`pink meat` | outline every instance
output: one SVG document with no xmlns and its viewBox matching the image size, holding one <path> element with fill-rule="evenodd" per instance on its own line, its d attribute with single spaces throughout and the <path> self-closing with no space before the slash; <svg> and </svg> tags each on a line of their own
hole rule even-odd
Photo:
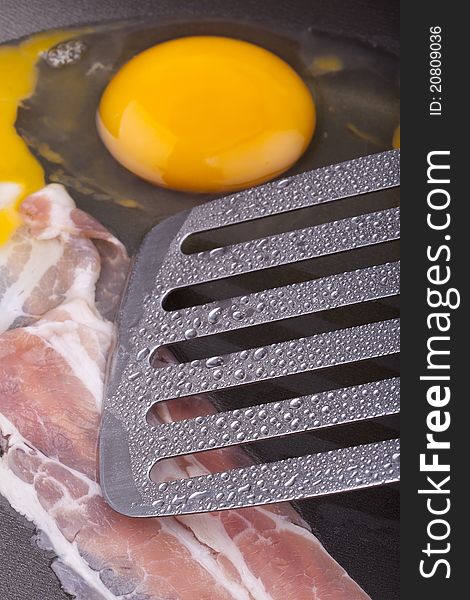
<svg viewBox="0 0 470 600">
<path fill-rule="evenodd" d="M 113 325 L 105 318 L 113 314 L 124 280 L 128 261 L 122 245 L 92 218 L 77 209 L 61 186 L 50 186 L 24 202 L 25 224 L 0 257 L 0 307 L 8 312 L 8 330 L 0 338 L 0 491 L 23 513 L 45 531 L 59 558 L 54 568 L 68 591 L 81 599 L 118 598 L 132 600 L 364 600 L 368 598 L 306 528 L 293 508 L 287 505 L 160 519 L 131 519 L 115 513 L 103 501 L 97 479 L 96 453 L 106 357 L 114 337 Z M 168 462 L 165 472 L 173 477 L 218 470 L 249 463 L 249 458 L 238 450 L 223 450 Z M 203 398 L 193 398 L 172 405 L 171 410 L 179 418 L 213 411 L 212 406 Z M 30 269 L 33 252 L 42 252 L 43 263 L 40 278 Z M 15 286 L 30 292 L 19 302 L 8 293 Z M 159 418 L 168 419 L 173 416 L 163 407 Z"/>
</svg>

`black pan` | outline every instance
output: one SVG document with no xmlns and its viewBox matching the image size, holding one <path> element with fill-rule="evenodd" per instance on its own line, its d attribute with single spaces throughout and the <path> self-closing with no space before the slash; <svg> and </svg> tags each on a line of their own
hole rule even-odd
<svg viewBox="0 0 470 600">
<path fill-rule="evenodd" d="M 210 24 L 213 33 L 214 23 L 235 22 L 283 32 L 292 37 L 292 32 L 310 29 L 345 38 L 352 38 L 398 57 L 398 0 L 328 0 L 262 1 L 250 0 L 235 2 L 212 0 L 135 0 L 129 3 L 122 0 L 78 0 L 51 0 L 33 3 L 10 0 L 2 0 L 0 15 L 0 43 L 48 28 L 148 15 L 161 19 L 168 26 L 184 32 L 184 22 L 204 28 L 205 23 Z M 329 551 L 375 600 L 394 600 L 399 598 L 398 525 L 398 488 L 391 486 L 304 502 L 298 507 Z M 50 558 L 31 544 L 32 529 L 0 499 L 0 596 L 13 600 L 54 600 L 68 597 L 61 589 L 48 566 Z M 133 251 L 142 232 L 129 237 L 127 220 L 119 217 L 117 222 L 108 223 Z M 99 209 L 94 213 L 100 219 Z"/>
</svg>

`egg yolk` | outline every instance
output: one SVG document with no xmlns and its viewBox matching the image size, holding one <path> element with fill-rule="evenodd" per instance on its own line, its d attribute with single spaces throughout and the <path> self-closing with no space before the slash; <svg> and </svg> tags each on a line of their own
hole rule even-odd
<svg viewBox="0 0 470 600">
<path fill-rule="evenodd" d="M 316 117 L 315 108 L 311 93 L 297 73 L 285 62 L 273 53 L 250 43 L 230 38 L 210 36 L 197 36 L 177 39 L 159 44 L 137 55 L 122 67 L 106 88 L 100 103 L 97 118 L 97 126 L 103 141 L 113 156 L 130 171 L 155 184 L 179 190 L 199 192 L 231 191 L 258 184 L 278 175 L 287 169 L 303 154 L 313 135 Z"/>
<path fill-rule="evenodd" d="M 37 79 L 36 63 L 43 52 L 60 42 L 70 37 L 70 31 L 57 31 L 52 33 L 38 34 L 17 45 L 0 46 L 0 213 L 0 245 L 8 241 L 15 229 L 22 223 L 17 209 L 24 198 L 44 186 L 44 173 L 42 167 L 29 150 L 27 145 L 16 131 L 15 124 L 18 108 L 21 102 L 33 94 Z"/>
<path fill-rule="evenodd" d="M 398 127 L 395 129 L 393 134 L 392 145 L 394 149 L 399 149 L 400 147 L 400 126 L 396 126 Z"/>
</svg>

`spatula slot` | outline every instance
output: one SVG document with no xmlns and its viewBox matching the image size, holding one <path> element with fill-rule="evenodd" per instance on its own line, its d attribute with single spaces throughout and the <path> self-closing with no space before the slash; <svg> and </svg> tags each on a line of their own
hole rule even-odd
<svg viewBox="0 0 470 600">
<path fill-rule="evenodd" d="M 302 261 L 295 264 L 282 265 L 275 267 L 232 276 L 190 286 L 180 287 L 172 290 L 164 296 L 162 303 L 164 310 L 173 311 L 219 300 L 225 300 L 246 294 L 258 292 L 276 287 L 313 280 L 332 275 L 398 260 L 399 256 L 399 240 L 374 245 L 374 247 L 364 247 Z"/>
<path fill-rule="evenodd" d="M 318 430 L 359 421 L 396 414 L 399 409 L 399 390 L 398 379 L 394 378 L 347 388 L 336 389 L 326 392 L 288 399 L 280 402 L 256 405 L 243 410 L 237 409 L 230 411 L 160 424 L 158 428 L 158 440 L 154 447 L 155 463 L 174 456 L 183 457 L 196 453 L 195 460 L 205 456 L 200 453 L 225 447 L 272 439 L 307 432 L 314 434 Z M 218 457 L 218 465 L 224 470 L 245 465 L 229 463 Z M 157 407 L 160 417 L 167 420 L 173 416 Z M 201 431 L 199 442 L 190 435 L 193 430 Z"/>
<path fill-rule="evenodd" d="M 295 397 L 315 393 L 326 392 L 344 387 L 349 387 L 399 376 L 399 353 L 327 368 L 318 371 L 298 374 L 249 386 L 243 386 L 235 390 L 231 389 L 218 391 L 211 393 L 210 399 L 220 412 L 236 408 L 249 408 L 254 402 L 261 403 L 266 403 L 284 400 Z M 174 400 L 175 406 L 179 400 Z"/>
<path fill-rule="evenodd" d="M 382 422 L 374 419 L 359 422 L 340 424 L 307 432 L 297 432 L 293 435 L 286 435 L 237 445 L 237 451 L 232 453 L 229 461 L 219 448 L 184 454 L 175 458 L 166 458 L 156 461 L 150 472 L 150 479 L 157 484 L 167 481 L 182 480 L 188 479 L 198 473 L 221 473 L 229 469 L 248 467 L 255 459 L 257 463 L 271 463 L 283 460 L 301 457 L 307 454 L 321 453 L 342 448 L 346 448 L 358 442 L 365 443 L 371 443 L 395 439 L 397 434 L 396 430 L 383 424 L 387 419 L 391 420 L 393 416 L 382 418 Z M 174 477 L 175 471 L 180 475 L 176 480 Z"/>
<path fill-rule="evenodd" d="M 261 346 L 265 346 L 278 342 L 282 342 L 335 330 L 396 318 L 399 316 L 398 295 L 377 300 L 364 301 L 310 314 L 266 323 L 187 340 L 164 346 L 178 357 L 185 356 L 185 362 L 204 359 L 234 352 L 244 349 L 248 350 Z M 159 360 L 159 348 L 150 357 L 150 362 L 156 369 L 166 365 Z"/>
<path fill-rule="evenodd" d="M 149 409 L 147 415 L 147 421 L 150 426 L 159 425 L 162 421 L 169 420 L 175 422 L 186 419 L 189 412 L 195 416 L 205 416 L 208 402 L 221 412 L 252 407 L 256 403 L 263 403 L 267 404 L 288 400 L 296 397 L 327 392 L 345 387 L 358 386 L 375 383 L 385 379 L 397 378 L 399 374 L 399 354 L 392 354 L 371 359 L 329 367 L 311 372 L 300 373 L 265 381 L 261 383 L 254 382 L 244 386 L 213 391 L 209 394 L 189 395 L 154 404 Z"/>
<path fill-rule="evenodd" d="M 399 206 L 399 191 L 392 189 L 388 189 L 336 200 L 331 202 L 318 204 L 266 217 L 257 218 L 232 225 L 191 233 L 183 239 L 180 248 L 183 253 L 189 255 L 197 253 L 265 237 L 272 235 L 289 232 L 302 228 L 314 226 L 337 220 Z"/>
<path fill-rule="evenodd" d="M 399 434 L 399 414 L 395 414 L 347 423 L 342 423 L 335 426 L 322 428 L 314 431 L 305 432 L 266 440 L 256 441 L 245 445 L 245 451 L 249 453 L 256 463 L 267 463 L 319 452 L 326 452 L 338 448 L 345 448 L 361 443 L 372 443 L 396 438 Z"/>
</svg>

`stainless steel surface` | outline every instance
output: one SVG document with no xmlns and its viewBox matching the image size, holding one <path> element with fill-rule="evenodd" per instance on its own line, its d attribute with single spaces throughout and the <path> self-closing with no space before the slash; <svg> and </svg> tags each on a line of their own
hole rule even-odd
<svg viewBox="0 0 470 600">
<path fill-rule="evenodd" d="M 398 319 L 383 320 L 217 356 L 208 356 L 178 365 L 156 366 L 154 356 L 161 346 L 245 328 L 278 320 L 399 294 L 398 263 L 381 265 L 201 305 L 196 301 L 186 310 L 165 309 L 165 301 L 176 289 L 305 260 L 396 240 L 399 235 L 399 209 L 382 210 L 308 228 L 188 254 L 183 249 L 191 235 L 342 199 L 399 186 L 399 151 L 394 150 L 319 169 L 232 195 L 195 208 L 158 225 L 147 236 L 135 262 L 121 310 L 118 344 L 110 370 L 100 442 L 101 482 L 106 499 L 117 511 L 134 516 L 158 516 L 208 511 L 297 499 L 378 485 L 399 480 L 399 441 L 389 440 L 347 448 L 181 480 L 156 483 L 149 476 L 157 460 L 258 440 L 396 413 L 398 409 L 396 401 L 389 403 L 390 392 L 396 400 L 397 380 L 391 379 L 360 387 L 360 391 L 349 389 L 235 410 L 204 419 L 184 420 L 170 424 L 160 424 L 147 416 L 155 404 L 184 396 L 213 392 L 292 375 L 398 353 L 399 349 Z M 320 419 L 311 405 L 319 402 L 319 412 L 328 413 L 331 420 Z M 343 398 L 342 404 L 328 400 L 329 395 Z"/>
</svg>

